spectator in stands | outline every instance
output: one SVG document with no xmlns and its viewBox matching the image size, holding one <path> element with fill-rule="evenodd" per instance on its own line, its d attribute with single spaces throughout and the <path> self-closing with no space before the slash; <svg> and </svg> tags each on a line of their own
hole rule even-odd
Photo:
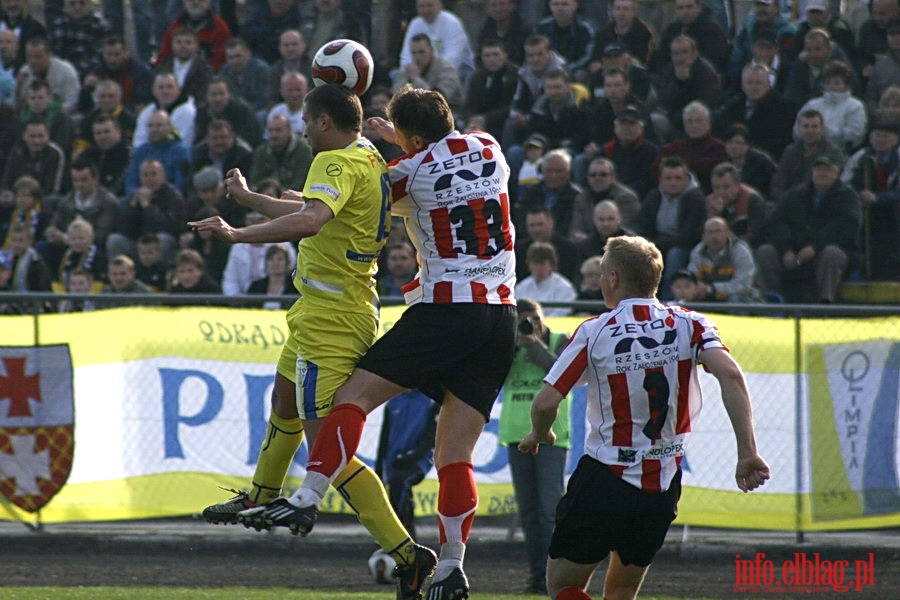
<svg viewBox="0 0 900 600">
<path fill-rule="evenodd" d="M 794 299 L 832 303 L 837 300 L 839 286 L 845 274 L 858 268 L 860 264 L 859 234 L 861 222 L 860 200 L 855 191 L 839 181 L 841 167 L 827 155 L 822 155 L 813 160 L 811 180 L 790 188 L 785 194 L 767 226 L 767 242 L 756 249 L 759 283 L 763 290 L 783 293 L 786 279 L 802 286 Z"/>
<path fill-rule="evenodd" d="M 542 170 L 547 141 L 545 137 L 537 132 L 527 138 L 523 145 L 524 158 L 520 167 L 515 175 L 517 183 L 512 195 L 514 204 L 531 188 L 540 184 L 543 178 Z"/>
<path fill-rule="evenodd" d="M 160 71 L 169 71 L 174 73 L 183 93 L 199 101 L 205 97 L 207 84 L 213 75 L 213 69 L 202 54 L 198 42 L 196 32 L 186 26 L 182 26 L 172 32 L 171 41 L 172 52 L 166 60 L 156 65 Z M 192 2 L 195 0 L 186 0 Z"/>
<path fill-rule="evenodd" d="M 0 190 L 8 190 L 12 188 L 12 183 L 20 177 L 26 175 L 34 177 L 39 183 L 44 196 L 57 196 L 66 191 L 68 183 L 65 176 L 66 162 L 65 152 L 55 143 L 51 141 L 49 128 L 46 122 L 38 118 L 25 124 L 21 139 L 12 149 L 5 164 Z"/>
<path fill-rule="evenodd" d="M 652 84 L 651 76 L 647 70 L 636 62 L 624 47 L 616 42 L 606 46 L 603 50 L 601 58 L 601 68 L 592 74 L 587 85 L 591 96 L 595 98 L 603 94 L 605 74 L 614 69 L 618 69 L 628 74 L 632 92 L 647 110 L 653 110 L 657 107 L 658 99 Z"/>
<path fill-rule="evenodd" d="M 614 121 L 615 138 L 601 147 L 602 155 L 610 159 L 615 165 L 619 180 L 625 185 L 635 191 L 639 198 L 644 198 L 653 186 L 653 178 L 646 176 L 657 160 L 660 150 L 658 146 L 644 137 L 644 123 L 638 110 L 630 110 L 626 109 L 617 115 Z"/>
<path fill-rule="evenodd" d="M 650 191 L 643 200 L 637 226 L 638 233 L 650 240 L 659 248 L 664 258 L 664 267 L 660 295 L 663 300 L 669 300 L 671 279 L 675 272 L 687 266 L 691 249 L 700 241 L 705 215 L 705 198 L 701 189 L 692 182 L 688 165 L 675 155 L 662 160 L 659 166 L 659 187 Z"/>
<path fill-rule="evenodd" d="M 46 29 L 43 24 L 29 13 L 27 0 L 0 0 L 0 7 L 2 11 L 0 15 L 0 29 L 14 32 L 18 41 L 18 54 L 16 62 L 20 65 L 24 64 L 26 57 L 26 45 L 32 39 L 46 37 Z"/>
<path fill-rule="evenodd" d="M 0 212 L 6 219 L 6 222 L 0 222 L 0 249 L 5 250 L 9 248 L 10 242 L 8 234 L 13 225 L 21 223 L 27 225 L 33 239 L 40 239 L 45 231 L 49 215 L 44 211 L 42 204 L 43 194 L 38 181 L 31 176 L 25 175 L 16 180 L 12 187 L 12 194 L 14 198 L 14 203 L 10 212 L 4 211 Z"/>
<path fill-rule="evenodd" d="M 201 53 L 213 70 L 218 70 L 225 62 L 224 44 L 232 37 L 230 29 L 224 20 L 214 14 L 211 7 L 211 0 L 183 0 L 184 12 L 174 21 L 168 27 L 163 37 L 158 54 L 155 58 L 155 64 L 160 65 L 165 64 L 175 52 L 174 41 L 176 32 L 186 30 L 194 32 Z"/>
<path fill-rule="evenodd" d="M 111 115 L 99 115 L 94 118 L 92 128 L 94 145 L 84 150 L 78 157 L 97 165 L 101 185 L 116 196 L 120 197 L 124 196 L 125 186 L 125 181 L 132 154 L 132 148 L 129 142 L 123 137 L 119 121 Z"/>
<path fill-rule="evenodd" d="M 547 242 L 534 242 L 529 247 L 526 254 L 526 265 L 530 275 L 520 280 L 516 285 L 515 291 L 517 297 L 535 300 L 543 304 L 555 302 L 571 302 L 576 299 L 577 293 L 573 284 L 569 279 L 557 272 L 558 265 L 557 252 L 553 245 Z M 544 314 L 549 317 L 554 316 L 566 316 L 572 314 L 572 309 L 561 307 L 557 308 L 544 308 Z"/>
<path fill-rule="evenodd" d="M 267 248 L 265 255 L 266 272 L 265 276 L 252 282 L 247 290 L 247 294 L 256 295 L 277 296 L 286 295 L 295 296 L 299 294 L 293 283 L 293 274 L 290 259 L 291 255 L 285 244 L 273 244 Z M 262 308 L 274 310 L 286 310 L 294 302 L 286 302 L 268 301 L 262 304 Z"/>
<path fill-rule="evenodd" d="M 300 21 L 300 6 L 296 0 L 266 0 L 266 2 L 253 3 L 247 6 L 248 14 L 241 27 L 241 35 L 247 42 L 253 53 L 266 63 L 271 65 L 283 57 L 280 46 L 282 42 L 281 36 L 287 30 L 298 25 Z M 301 55 L 305 52 L 305 46 Z"/>
<path fill-rule="evenodd" d="M 793 62 L 783 60 L 779 53 L 774 30 L 770 28 L 764 28 L 756 33 L 751 48 L 752 58 L 748 64 L 759 65 L 765 67 L 770 84 L 772 88 L 783 94 L 786 88 Z M 726 98 L 730 98 L 741 91 L 741 71 L 734 73 L 729 71 L 727 78 L 727 86 Z"/>
<path fill-rule="evenodd" d="M 126 203 L 120 211 L 121 218 L 116 232 L 111 233 L 107 241 L 107 249 L 110 256 L 121 254 L 135 255 L 136 240 L 147 234 L 156 234 L 160 241 L 164 257 L 171 257 L 174 253 L 179 235 L 186 230 L 185 202 L 180 191 L 168 182 L 165 168 L 159 160 L 147 157 L 140 164 L 140 186 L 135 188 L 129 195 Z"/>
<path fill-rule="evenodd" d="M 568 279 L 573 282 L 578 280 L 578 272 L 579 260 L 577 248 L 562 232 L 558 231 L 553 216 L 548 208 L 537 205 L 528 207 L 525 217 L 524 235 L 520 235 L 515 247 L 517 259 L 517 278 L 522 279 L 528 275 L 526 258 L 528 250 L 534 242 L 544 242 L 553 245 L 557 258 L 557 270 Z"/>
<path fill-rule="evenodd" d="M 94 11 L 89 0 L 65 0 L 63 14 L 48 24 L 48 34 L 54 54 L 70 62 L 75 68 L 81 78 L 98 68 L 100 63 L 100 54 L 98 50 L 102 42 L 110 33 L 110 27 L 104 18 Z"/>
<path fill-rule="evenodd" d="M 206 268 L 203 258 L 196 250 L 184 249 L 178 252 L 175 259 L 174 277 L 175 282 L 168 291 L 173 294 L 221 294 L 221 288 L 206 272 Z"/>
<path fill-rule="evenodd" d="M 857 37 L 857 69 L 861 74 L 864 80 L 868 80 L 872 76 L 877 58 L 887 54 L 889 50 L 887 31 L 888 24 L 900 15 L 900 9 L 896 0 L 872 0 L 870 7 L 871 18 L 860 26 Z"/>
<path fill-rule="evenodd" d="M 55 282 L 59 288 L 57 291 L 63 291 L 70 294 L 80 294 L 84 295 L 96 293 L 93 290 L 101 283 L 95 281 L 95 278 L 92 272 L 87 270 L 78 268 L 71 272 L 67 282 L 64 286 L 60 282 Z M 95 310 L 96 306 L 94 302 L 90 300 L 72 300 L 66 299 L 59 302 L 58 312 L 62 313 L 79 312 L 87 312 Z"/>
<path fill-rule="evenodd" d="M 698 101 L 708 107 L 720 105 L 722 97 L 722 82 L 711 63 L 700 56 L 696 41 L 688 35 L 678 35 L 670 43 L 671 62 L 661 67 L 658 76 L 657 86 L 660 108 L 669 121 L 673 134 L 683 131 L 681 122 L 683 109 L 691 102 Z"/>
<path fill-rule="evenodd" d="M 803 52 L 791 67 L 790 74 L 784 92 L 785 98 L 797 106 L 801 106 L 812 98 L 821 95 L 824 89 L 824 72 L 830 61 L 839 60 L 846 61 L 846 56 L 831 39 L 829 33 L 823 29 L 816 28 L 808 31 L 805 37 L 805 48 Z"/>
<path fill-rule="evenodd" d="M 551 47 L 564 58 L 571 73 L 579 80 L 586 80 L 588 65 L 594 53 L 594 43 L 595 31 L 590 22 L 576 13 L 578 6 L 578 0 L 550 0 L 549 4 L 551 16 L 540 21 L 535 28 L 535 32 L 546 36 L 550 41 Z"/>
<path fill-rule="evenodd" d="M 286 72 L 281 79 L 281 96 L 284 101 L 272 107 L 267 116 L 267 123 L 276 115 L 284 116 L 290 121 L 292 132 L 302 135 L 305 129 L 305 125 L 302 118 L 303 101 L 308 90 L 307 78 L 299 72 Z"/>
<path fill-rule="evenodd" d="M 32 234 L 30 225 L 26 223 L 16 223 L 11 226 L 8 236 L 9 245 L 7 257 L 11 259 L 11 270 L 10 289 L 16 291 L 46 292 L 51 291 L 51 272 L 46 262 L 40 253 L 34 247 L 35 239 Z"/>
<path fill-rule="evenodd" d="M 269 66 L 263 60 L 253 55 L 246 41 L 236 37 L 229 40 L 225 46 L 226 63 L 220 69 L 219 74 L 229 85 L 234 94 L 249 104 L 253 111 L 258 112 L 265 110 L 269 102 L 268 89 Z"/>
<path fill-rule="evenodd" d="M 232 295 L 245 294 L 252 282 L 264 276 L 266 263 L 266 251 L 273 244 L 269 243 L 249 243 L 245 244 L 235 244 L 231 247 L 221 281 L 222 293 L 226 295 Z M 250 212 L 245 215 L 246 226 L 262 223 L 269 219 L 257 212 Z M 295 257 L 293 248 L 290 248 L 292 265 Z"/>
<path fill-rule="evenodd" d="M 696 276 L 696 285 L 693 289 L 692 297 L 683 297 L 679 299 L 686 301 L 758 302 L 763 301 L 760 293 L 753 285 L 756 268 L 752 251 L 747 242 L 734 235 L 723 218 L 711 217 L 704 224 L 702 239 L 692 250 L 687 270 Z"/>
<path fill-rule="evenodd" d="M 126 178 L 125 187 L 126 194 L 131 194 L 141 183 L 140 171 L 144 162 L 150 158 L 164 165 L 166 180 L 181 192 L 187 189 L 187 177 L 191 164 L 191 157 L 187 145 L 178 137 L 168 113 L 164 110 L 155 110 L 149 118 L 148 123 L 149 138 L 147 142 L 135 147 Z"/>
<path fill-rule="evenodd" d="M 755 189 L 741 181 L 740 171 L 732 164 L 727 162 L 718 165 L 713 169 L 711 177 L 713 192 L 706 197 L 706 217 L 718 217 L 725 221 L 731 233 L 754 247 L 758 244 L 766 219 L 766 201 Z"/>
<path fill-rule="evenodd" d="M 417 272 L 418 268 L 415 250 L 409 241 L 404 240 L 387 247 L 386 270 L 383 276 L 378 278 L 378 293 L 380 297 L 403 297 L 403 287 L 412 281 Z"/>
<path fill-rule="evenodd" d="M 896 123 L 887 121 L 875 121 L 868 136 L 868 144 L 853 155 L 848 162 L 842 179 L 858 193 L 862 204 L 864 224 L 863 228 L 866 256 L 866 278 L 878 280 L 895 280 L 900 273 L 900 247 L 897 242 L 900 237 L 900 180 L 898 146 L 900 128 Z"/>
<path fill-rule="evenodd" d="M 21 91 L 27 90 L 31 82 L 36 79 L 43 79 L 49 84 L 52 91 L 60 100 L 65 111 L 74 112 L 78 102 L 81 87 L 79 76 L 74 66 L 69 62 L 57 57 L 53 56 L 49 41 L 43 37 L 33 37 L 26 44 L 25 58 L 26 63 L 19 71 L 17 77 L 17 89 Z"/>
<path fill-rule="evenodd" d="M 808 181 L 811 173 L 813 161 L 822 155 L 828 155 L 837 165 L 843 165 L 846 158 L 842 149 L 829 139 L 821 113 L 811 110 L 800 112 L 798 119 L 799 139 L 785 149 L 771 182 L 771 192 L 770 197 L 777 203 L 781 201 L 781 196 L 787 189 L 800 183 Z"/>
<path fill-rule="evenodd" d="M 569 81 L 569 77 L 565 69 L 557 69 L 547 72 L 544 76 L 543 93 L 535 102 L 527 118 L 527 128 L 530 133 L 541 133 L 548 141 L 548 147 L 566 149 L 572 154 L 578 153 L 584 150 L 588 141 L 588 131 L 587 126 L 589 115 L 584 98 L 578 96 Z"/>
<path fill-rule="evenodd" d="M 226 194 L 223 173 L 214 166 L 205 166 L 195 172 L 192 178 L 192 187 L 194 192 L 187 204 L 186 215 L 195 215 L 201 208 L 214 209 L 216 215 L 220 215 L 228 224 L 234 227 L 242 227 L 247 210 Z"/>
<path fill-rule="evenodd" d="M 594 211 L 595 207 L 602 201 L 611 201 L 616 205 L 619 215 L 619 221 L 630 227 L 635 221 L 640 208 L 640 201 L 633 190 L 624 185 L 617 180 L 615 167 L 611 160 L 604 157 L 599 157 L 591 161 L 587 171 L 588 184 L 578 195 L 575 199 L 571 227 L 569 231 L 569 238 L 577 242 L 593 234 L 596 225 Z"/>
<path fill-rule="evenodd" d="M 895 17 L 886 24 L 887 40 L 887 47 L 884 53 L 877 56 L 874 65 L 871 69 L 866 91 L 866 97 L 870 110 L 875 110 L 880 97 L 889 86 L 897 84 L 900 79 L 900 17 Z"/>
<path fill-rule="evenodd" d="M 503 139 L 504 144 L 509 146 L 517 143 L 528 135 L 526 127 L 528 116 L 535 102 L 543 93 L 543 82 L 545 74 L 563 67 L 565 63 L 563 59 L 550 48 L 550 41 L 545 36 L 534 34 L 527 38 L 525 44 L 526 63 L 518 70 L 518 81 Z"/>
<path fill-rule="evenodd" d="M 152 89 L 153 101 L 146 105 L 140 112 L 137 118 L 133 140 L 133 147 L 138 148 L 149 140 L 148 124 L 152 114 L 160 110 L 165 111 L 169 116 L 172 125 L 179 137 L 189 150 L 194 144 L 194 124 L 196 116 L 196 109 L 194 98 L 184 93 L 175 75 L 169 71 L 157 74 L 154 78 Z"/>
<path fill-rule="evenodd" d="M 772 158 L 765 152 L 752 146 L 749 139 L 749 133 L 744 123 L 736 123 L 725 129 L 723 139 L 728 160 L 737 169 L 741 181 L 759 192 L 766 199 L 772 199 L 771 190 L 771 182 L 777 167 Z"/>
<path fill-rule="evenodd" d="M 294 29 L 290 29 L 281 33 L 278 46 L 279 58 L 269 67 L 269 104 L 273 105 L 286 100 L 282 87 L 285 75 L 292 72 L 302 74 L 307 82 L 311 76 L 311 59 L 307 53 L 307 43 L 300 32 Z"/>
<path fill-rule="evenodd" d="M 595 38 L 594 53 L 589 67 L 590 73 L 595 73 L 601 69 L 603 52 L 609 45 L 614 44 L 621 47 L 644 67 L 649 67 L 656 49 L 654 34 L 649 25 L 637 16 L 636 0 L 614 0 L 612 5 L 611 20 L 599 29 Z"/>
<path fill-rule="evenodd" d="M 136 264 L 136 276 L 154 292 L 162 292 L 167 290 L 167 266 L 164 262 L 160 239 L 156 234 L 146 234 L 137 239 L 137 252 L 138 260 Z"/>
<path fill-rule="evenodd" d="M 413 61 L 401 67 L 392 84 L 392 91 L 396 92 L 408 84 L 415 88 L 438 91 L 443 95 L 454 112 L 459 112 L 463 108 L 464 95 L 459 73 L 453 63 L 439 55 L 435 50 L 430 39 L 427 34 L 421 33 L 413 36 L 409 41 L 409 51 Z M 427 2 L 434 0 L 423 0 Z"/>
<path fill-rule="evenodd" d="M 268 119 L 267 132 L 268 140 L 256 148 L 253 153 L 250 174 L 250 181 L 256 183 L 268 178 L 273 178 L 289 189 L 302 190 L 312 161 L 312 152 L 305 139 L 292 131 L 289 119 L 284 115 L 274 115 Z"/>
<path fill-rule="evenodd" d="M 85 76 L 78 108 L 83 113 L 89 113 L 94 105 L 93 92 L 102 80 L 112 80 L 118 83 L 121 88 L 123 102 L 130 110 L 135 111 L 140 107 L 152 101 L 151 89 L 153 84 L 154 75 L 149 66 L 139 59 L 132 57 L 123 38 L 119 36 L 109 36 L 102 42 L 101 60 L 95 69 Z"/>
<path fill-rule="evenodd" d="M 100 185 L 98 166 L 79 156 L 72 164 L 70 171 L 73 190 L 62 198 L 54 209 L 44 235 L 47 241 L 39 243 L 38 248 L 51 264 L 57 263 L 65 249 L 65 232 L 71 222 L 78 218 L 88 221 L 92 226 L 95 240 L 100 247 L 104 249 L 109 235 L 115 228 L 117 224 L 119 205 L 117 198 L 109 191 Z"/>
<path fill-rule="evenodd" d="M 110 116 L 115 119 L 122 135 L 130 142 L 133 136 L 136 125 L 136 117 L 128 108 L 124 106 L 121 86 L 115 80 L 102 80 L 96 86 L 94 94 L 96 101 L 94 108 L 87 114 L 83 116 L 79 125 L 79 131 L 72 150 L 73 154 L 77 155 L 95 144 L 93 133 L 93 125 L 95 120 L 102 116 Z"/>
<path fill-rule="evenodd" d="M 237 137 L 232 126 L 228 121 L 221 119 L 215 119 L 209 123 L 208 129 L 205 139 L 196 146 L 193 151 L 192 171 L 196 172 L 207 166 L 213 166 L 221 173 L 226 173 L 234 168 L 238 168 L 244 173 L 249 173 L 252 167 L 253 152 L 251 147 L 245 142 Z"/>
<path fill-rule="evenodd" d="M 517 66 L 509 60 L 503 42 L 497 39 L 484 41 L 480 52 L 481 64 L 468 80 L 464 112 L 469 118 L 480 117 L 484 119 L 484 130 L 500 141 L 502 137 L 504 124 L 508 115 L 518 83 Z M 489 0 L 491 1 L 511 4 L 512 0 Z"/>
<path fill-rule="evenodd" d="M 506 57 L 515 65 L 523 65 L 525 57 L 524 50 L 525 41 L 531 33 L 531 27 L 525 21 L 517 9 L 517 0 L 486 0 L 485 5 L 486 17 L 477 36 L 478 46 L 482 48 L 482 65 L 484 65 L 484 49 L 487 42 L 499 42 L 504 49 Z"/>
<path fill-rule="evenodd" d="M 408 24 L 399 58 L 399 65 L 402 70 L 413 61 L 411 40 L 418 34 L 426 34 L 437 51 L 437 55 L 449 61 L 457 70 L 461 79 L 466 80 L 474 70 L 474 55 L 464 26 L 456 15 L 444 9 L 442 0 L 416 0 L 416 8 L 417 16 Z"/>
<path fill-rule="evenodd" d="M 58 262 L 49 264 L 55 284 L 54 289 L 62 289 L 68 287 L 70 275 L 77 270 L 87 271 L 93 275 L 93 280 L 97 282 L 105 281 L 107 268 L 106 256 L 102 248 L 95 242 L 93 227 L 89 222 L 80 218 L 75 218 L 67 227 L 65 237 L 66 247 Z"/>
<path fill-rule="evenodd" d="M 308 42 L 312 54 L 329 42 L 336 39 L 354 39 L 366 45 L 365 32 L 360 29 L 358 21 L 350 18 L 348 13 L 341 0 L 313 0 L 310 4 L 305 3 L 301 4 L 301 20 L 300 31 Z"/>
<path fill-rule="evenodd" d="M 543 178 L 541 183 L 527 190 L 514 210 L 513 218 L 518 227 L 524 224 L 522 220 L 531 207 L 537 206 L 547 208 L 551 213 L 557 229 L 562 235 L 566 235 L 571 227 L 575 199 L 581 190 L 571 180 L 571 157 L 565 150 L 555 149 L 545 153 L 542 170 Z"/>
<path fill-rule="evenodd" d="M 3 80 L 8 81 L 12 78 L 12 84 L 14 89 L 17 72 L 24 63 L 24 56 L 19 61 L 19 45 L 18 40 L 14 31 L 6 29 L 0 29 L 0 69 L 6 76 Z M 4 101 L 10 101 L 12 97 L 6 97 Z"/>
<path fill-rule="evenodd" d="M 728 40 L 721 26 L 712 17 L 710 12 L 700 0 L 675 0 L 675 11 L 676 19 L 666 27 L 661 36 L 659 50 L 656 56 L 657 69 L 671 61 L 670 50 L 671 42 L 680 35 L 687 35 L 696 41 L 699 55 L 713 65 L 718 72 L 725 72 L 730 56 L 730 49 Z"/>
<path fill-rule="evenodd" d="M 833 61 L 826 66 L 823 72 L 824 91 L 822 97 L 810 99 L 800 110 L 801 114 L 804 110 L 815 110 L 821 114 L 830 140 L 843 149 L 852 149 L 858 147 L 864 140 L 868 123 L 865 107 L 861 101 L 851 95 L 852 72 L 849 66 L 843 62 Z M 795 126 L 795 136 L 799 137 L 799 122 Z"/>
<path fill-rule="evenodd" d="M 732 52 L 729 64 L 729 76 L 735 80 L 739 79 L 745 65 L 751 61 L 752 55 L 752 47 L 757 35 L 763 31 L 771 31 L 774 35 L 779 56 L 782 61 L 791 62 L 796 59 L 797 51 L 796 29 L 789 19 L 780 13 L 780 3 L 773 0 L 757 0 L 754 5 L 754 10 L 749 13 L 737 36 L 733 41 Z"/>
<path fill-rule="evenodd" d="M 117 255 L 110 260 L 108 266 L 107 275 L 109 283 L 104 286 L 100 291 L 101 294 L 149 294 L 153 291 L 145 284 L 136 278 L 136 270 L 134 261 L 128 255 Z"/>
<path fill-rule="evenodd" d="M 856 56 L 856 46 L 853 31 L 849 23 L 838 14 L 832 15 L 830 3 L 826 0 L 806 0 L 804 9 L 806 18 L 797 27 L 798 55 L 802 55 L 806 48 L 806 34 L 814 28 L 821 28 L 828 32 L 832 41 L 840 47 L 849 60 L 854 61 Z"/>
<path fill-rule="evenodd" d="M 181 234 L 179 241 L 179 249 L 189 248 L 197 251 L 203 257 L 206 271 L 210 278 L 219 283 L 222 277 L 230 249 L 230 245 L 207 232 L 202 232 L 191 230 Z M 187 212 L 191 219 L 201 219 L 219 216 L 219 212 L 216 208 L 209 206 L 202 206 L 193 212 Z M 238 222 L 243 223 L 243 218 Z"/>
<path fill-rule="evenodd" d="M 578 243 L 579 260 L 584 261 L 590 257 L 602 255 L 604 250 L 606 241 L 611 237 L 622 235 L 633 235 L 632 231 L 623 227 L 620 211 L 617 204 L 610 200 L 602 200 L 593 207 L 592 214 L 592 226 L 590 234 Z"/>
<path fill-rule="evenodd" d="M 729 160 L 723 142 L 711 134 L 711 116 L 708 107 L 697 101 L 692 101 L 683 108 L 681 119 L 686 136 L 672 141 L 664 145 L 661 150 L 660 159 L 670 156 L 678 156 L 686 163 L 702 188 L 707 193 L 711 190 L 710 173 L 717 164 Z"/>
<path fill-rule="evenodd" d="M 583 261 L 580 268 L 581 282 L 579 286 L 577 300 L 582 301 L 602 301 L 601 276 L 601 268 L 602 258 L 598 255 L 593 255 Z M 577 315 L 593 316 L 597 312 L 579 312 Z"/>
<path fill-rule="evenodd" d="M 875 119 L 896 124 L 900 124 L 900 86 L 894 85 L 886 89 L 881 95 L 875 115 Z"/>
<path fill-rule="evenodd" d="M 27 87 L 22 96 L 23 101 L 20 111 L 20 120 L 23 125 L 33 120 L 42 120 L 48 124 L 51 140 L 59 146 L 65 153 L 67 157 L 71 154 L 74 137 L 74 126 L 71 118 L 62 107 L 58 101 L 54 101 L 49 84 L 45 80 L 34 79 Z"/>
<path fill-rule="evenodd" d="M 767 68 L 761 65 L 751 63 L 746 66 L 741 75 L 741 92 L 726 101 L 720 109 L 717 121 L 719 131 L 733 123 L 742 122 L 746 124 L 752 144 L 767 152 L 775 160 L 779 159 L 784 149 L 792 140 L 792 130 L 796 109 L 773 89 Z"/>
</svg>

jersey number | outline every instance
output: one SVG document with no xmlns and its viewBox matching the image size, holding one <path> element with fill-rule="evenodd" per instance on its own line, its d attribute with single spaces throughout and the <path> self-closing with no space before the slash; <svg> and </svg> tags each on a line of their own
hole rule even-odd
<svg viewBox="0 0 900 600">
<path fill-rule="evenodd" d="M 646 370 L 642 387 L 647 391 L 649 403 L 650 418 L 643 428 L 642 431 L 646 437 L 652 440 L 659 439 L 661 431 L 666 419 L 669 407 L 668 403 L 670 390 L 669 383 L 664 373 L 660 371 Z"/>
<path fill-rule="evenodd" d="M 439 254 L 442 258 L 455 258 L 460 254 L 476 256 L 480 258 L 489 258 L 504 250 L 511 249 L 511 245 L 508 218 L 508 200 L 506 194 L 502 194 L 500 200 L 492 198 L 477 198 L 451 208 L 444 207 L 430 211 L 430 215 L 434 230 L 436 243 Z"/>
</svg>

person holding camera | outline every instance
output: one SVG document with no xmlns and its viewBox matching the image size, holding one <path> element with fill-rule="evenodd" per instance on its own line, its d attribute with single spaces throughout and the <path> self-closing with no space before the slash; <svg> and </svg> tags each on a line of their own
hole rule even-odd
<svg viewBox="0 0 900 600">
<path fill-rule="evenodd" d="M 500 443 L 508 447 L 508 460 L 526 544 L 530 571 L 526 593 L 546 594 L 546 567 L 548 550 L 554 524 L 556 506 L 564 491 L 564 473 L 569 442 L 568 398 L 562 401 L 553 429 L 557 436 L 555 445 L 543 446 L 538 454 L 524 454 L 517 451 L 518 445 L 531 430 L 531 409 L 533 397 L 543 385 L 543 379 L 568 341 L 568 334 L 551 332 L 545 325 L 542 306 L 535 300 L 518 298 L 519 318 L 516 351 L 512 367 L 503 385 L 499 431 Z"/>
</svg>

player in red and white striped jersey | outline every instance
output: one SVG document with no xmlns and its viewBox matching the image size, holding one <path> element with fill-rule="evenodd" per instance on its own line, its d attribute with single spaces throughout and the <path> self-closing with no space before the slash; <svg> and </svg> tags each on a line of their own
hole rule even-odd
<svg viewBox="0 0 900 600">
<path fill-rule="evenodd" d="M 662 257 L 652 242 L 636 236 L 621 236 L 608 240 L 601 264 L 601 291 L 610 312 L 582 323 L 544 380 L 545 384 L 532 403 L 533 430 L 518 447 L 525 452 L 537 452 L 540 443 L 554 444 L 552 426 L 560 400 L 579 382 L 586 379 L 589 387 L 588 416 L 590 427 L 583 456 L 559 505 L 548 565 L 548 588 L 554 600 L 582 600 L 590 598 L 584 591 L 597 564 L 611 553 L 604 591 L 605 598 L 635 598 L 650 563 L 676 514 L 681 485 L 680 465 L 689 435 L 702 403 L 696 368 L 700 364 L 718 380 L 737 441 L 736 485 L 745 493 L 762 485 L 770 476 L 769 467 L 756 450 L 749 394 L 741 368 L 732 358 L 711 321 L 696 312 L 661 304 L 654 296 L 662 274 Z"/>
<path fill-rule="evenodd" d="M 335 408 L 322 422 L 312 449 L 303 485 L 293 496 L 259 517 L 261 525 L 297 526 L 304 534 L 315 524 L 316 510 L 334 477 L 341 472 L 358 447 L 367 414 L 405 389 L 417 388 L 441 403 L 435 442 L 435 461 L 439 482 L 438 508 L 441 555 L 428 592 L 428 600 L 460 600 L 468 597 L 468 582 L 462 569 L 465 549 L 478 501 L 471 455 L 514 358 L 516 333 L 514 231 L 511 223 L 507 184 L 509 169 L 496 140 L 487 134 L 460 134 L 453 129 L 453 116 L 444 98 L 437 92 L 406 87 L 395 94 L 387 108 L 392 121 L 370 120 L 386 140 L 398 143 L 408 153 L 388 166 L 394 200 L 392 212 L 405 218 L 409 235 L 420 256 L 417 278 L 403 289 L 409 307 L 389 331 L 371 347 L 335 398 Z M 420 576 L 414 575 L 407 586 L 401 582 L 400 597 L 419 598 Z"/>
</svg>

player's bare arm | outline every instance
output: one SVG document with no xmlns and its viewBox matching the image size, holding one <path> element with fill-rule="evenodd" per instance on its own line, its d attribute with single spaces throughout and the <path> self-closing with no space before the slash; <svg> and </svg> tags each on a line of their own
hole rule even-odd
<svg viewBox="0 0 900 600">
<path fill-rule="evenodd" d="M 737 485 L 741 491 L 748 492 L 761 486 L 771 477 L 770 468 L 764 459 L 758 454 L 752 419 L 752 411 L 749 392 L 742 370 L 729 353 L 721 347 L 702 351 L 699 356 L 699 360 L 718 381 L 720 385 L 722 398 L 736 437 L 738 459 L 735 476 Z"/>
<path fill-rule="evenodd" d="M 276 218 L 270 221 L 241 228 L 233 228 L 219 216 L 210 217 L 201 221 L 188 222 L 188 226 L 199 232 L 208 231 L 219 239 L 231 243 L 247 243 L 288 242 L 316 235 L 327 222 L 334 218 L 334 212 L 324 203 L 314 198 L 305 202 L 300 209 L 292 212 Z"/>
<path fill-rule="evenodd" d="M 519 452 L 537 454 L 540 444 L 553 445 L 556 440 L 556 434 L 551 430 L 558 413 L 558 408 L 564 396 L 553 387 L 545 383 L 542 388 L 534 398 L 531 411 L 532 431 L 528 433 L 518 446 Z"/>
<path fill-rule="evenodd" d="M 243 206 L 273 219 L 295 212 L 300 208 L 304 200 L 299 192 L 293 191 L 289 194 L 283 194 L 281 198 L 275 198 L 249 190 L 246 180 L 240 169 L 234 168 L 226 173 L 225 184 L 228 195 Z"/>
</svg>

